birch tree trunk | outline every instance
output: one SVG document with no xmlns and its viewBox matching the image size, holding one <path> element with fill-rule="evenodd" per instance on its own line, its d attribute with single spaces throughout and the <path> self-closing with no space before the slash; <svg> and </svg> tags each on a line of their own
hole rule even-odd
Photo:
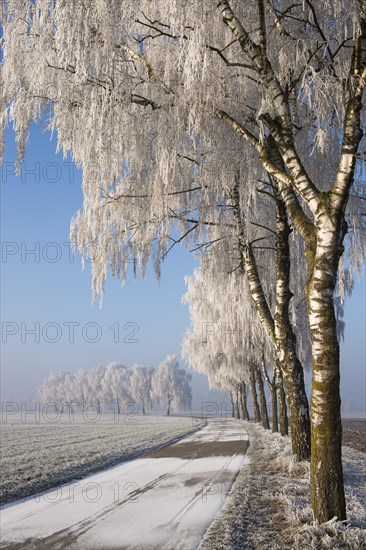
<svg viewBox="0 0 366 550">
<path fill-rule="evenodd" d="M 166 412 L 167 416 L 170 416 L 170 410 L 172 398 L 168 397 L 168 401 L 167 414 Z"/>
<path fill-rule="evenodd" d="M 247 405 L 247 399 L 246 386 L 245 382 L 242 382 L 241 386 L 240 384 L 240 389 L 241 403 L 243 419 L 247 421 L 250 421 L 250 417 Z"/>
<path fill-rule="evenodd" d="M 260 423 L 261 421 L 260 409 L 258 404 L 256 387 L 256 383 L 255 374 L 253 366 L 250 366 L 250 387 L 252 396 L 253 404 L 253 409 L 254 421 Z"/>
<path fill-rule="evenodd" d="M 262 424 L 265 429 L 270 429 L 266 400 L 264 386 L 262 377 L 260 369 L 258 366 L 254 366 L 256 377 L 258 387 L 260 403 L 261 416 Z"/>
<path fill-rule="evenodd" d="M 235 418 L 235 411 L 234 400 L 232 391 L 230 391 L 231 408 L 231 414 L 232 418 Z"/>
<path fill-rule="evenodd" d="M 277 229 L 276 260 L 276 270 L 277 274 L 276 291 L 275 332 L 276 351 L 280 368 L 282 372 L 285 389 L 290 411 L 290 423 L 293 458 L 298 461 L 310 459 L 310 426 L 309 405 L 305 387 L 303 368 L 297 356 L 296 347 L 296 337 L 290 321 L 290 301 L 293 295 L 290 289 L 290 255 L 289 238 L 291 231 L 289 224 L 285 205 L 278 195 L 276 201 L 276 225 Z"/>
<path fill-rule="evenodd" d="M 288 435 L 288 418 L 287 411 L 286 396 L 283 381 L 281 369 L 280 369 L 277 364 L 276 369 L 276 383 L 277 397 L 279 409 L 279 426 L 281 435 Z"/>
<path fill-rule="evenodd" d="M 278 411 L 277 409 L 278 405 L 277 401 L 276 380 L 276 369 L 273 369 L 273 374 L 272 381 L 270 380 L 265 364 L 264 355 L 263 353 L 262 366 L 262 372 L 264 377 L 266 381 L 271 394 L 272 415 L 271 422 L 272 432 L 278 432 Z"/>
<path fill-rule="evenodd" d="M 276 385 L 276 380 L 274 376 L 271 387 L 271 391 L 272 413 L 272 432 L 278 432 L 278 409 Z"/>
<path fill-rule="evenodd" d="M 236 416 L 240 421 L 240 417 L 239 400 L 239 386 L 237 386 L 236 395 Z"/>
<path fill-rule="evenodd" d="M 346 520 L 346 510 L 343 483 L 342 461 L 341 457 L 342 439 L 340 384 L 340 357 L 333 300 L 339 260 L 343 250 L 342 243 L 346 229 L 337 227 L 324 214 L 317 233 L 317 247 L 314 263 L 314 268 L 308 283 L 307 296 L 313 358 L 311 416 L 312 425 L 311 438 L 312 446 L 311 469 L 311 493 L 313 512 L 316 519 L 321 523 L 335 517 L 339 520 Z"/>
</svg>

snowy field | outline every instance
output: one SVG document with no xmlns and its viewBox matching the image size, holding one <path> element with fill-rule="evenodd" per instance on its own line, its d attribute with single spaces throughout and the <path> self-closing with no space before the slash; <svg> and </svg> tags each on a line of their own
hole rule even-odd
<svg viewBox="0 0 366 550">
<path fill-rule="evenodd" d="M 56 422 L 48 421 L 40 415 L 36 418 L 30 415 L 24 419 L 19 416 L 3 417 L 1 425 L 1 476 L 0 495 L 2 504 L 31 495 L 38 492 L 82 477 L 98 470 L 112 466 L 121 461 L 135 457 L 168 443 L 196 429 L 202 422 L 191 417 L 139 416 L 133 414 L 116 416 L 103 414 L 97 419 L 90 416 L 89 421 L 80 414 L 75 413 L 74 419 L 67 414 Z"/>
</svg>

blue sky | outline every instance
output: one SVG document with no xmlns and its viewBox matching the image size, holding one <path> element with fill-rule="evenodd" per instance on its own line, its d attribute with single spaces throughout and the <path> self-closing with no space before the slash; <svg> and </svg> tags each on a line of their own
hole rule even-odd
<svg viewBox="0 0 366 550">
<path fill-rule="evenodd" d="M 6 142 L 6 154 L 1 176 L 1 230 L 2 252 L 1 274 L 2 366 L 2 393 L 6 398 L 32 394 L 50 370 L 75 370 L 80 367 L 86 369 L 115 360 L 128 366 L 136 362 L 156 367 L 168 352 L 179 354 L 182 337 L 189 323 L 188 308 L 181 304 L 181 295 L 185 292 L 184 275 L 191 273 L 196 264 L 191 255 L 179 246 L 174 247 L 163 266 L 162 282 L 158 285 L 150 269 L 145 282 L 129 277 L 123 289 L 119 280 L 108 279 L 102 310 L 97 304 L 91 305 L 91 282 L 89 265 L 82 272 L 80 256 L 72 257 L 69 248 L 69 224 L 72 216 L 82 204 L 81 181 L 80 172 L 55 152 L 56 140 L 50 141 L 50 134 L 42 134 L 40 126 L 33 126 L 31 132 L 31 140 L 27 150 L 24 168 L 21 176 L 14 176 L 13 168 L 16 152 L 13 133 L 8 130 Z M 365 410 L 365 278 L 356 286 L 353 296 L 346 305 L 346 341 L 342 346 L 342 392 L 343 402 L 349 410 Z M 196 402 L 206 398 L 207 387 L 202 378 L 196 377 Z M 28 331 L 33 329 L 41 341 L 35 342 L 36 336 Z M 70 341 L 74 322 L 74 342 Z"/>
</svg>

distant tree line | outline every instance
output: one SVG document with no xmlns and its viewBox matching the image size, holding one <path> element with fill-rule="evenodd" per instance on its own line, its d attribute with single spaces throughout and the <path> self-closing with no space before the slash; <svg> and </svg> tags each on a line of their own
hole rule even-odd
<svg viewBox="0 0 366 550">
<path fill-rule="evenodd" d="M 74 373 L 62 370 L 51 372 L 43 382 L 39 389 L 39 395 L 42 403 L 54 403 L 57 410 L 62 411 L 67 406 L 73 409 L 85 411 L 87 407 L 93 404 L 99 413 L 103 410 L 113 408 L 119 415 L 125 406 L 132 403 L 138 403 L 143 414 L 152 409 L 154 402 L 166 407 L 167 416 L 173 411 L 187 410 L 191 408 L 192 394 L 190 382 L 192 376 L 179 366 L 177 359 L 174 355 L 168 355 L 160 365 L 158 369 L 136 365 L 130 368 L 115 362 L 86 371 L 80 369 Z"/>
</svg>

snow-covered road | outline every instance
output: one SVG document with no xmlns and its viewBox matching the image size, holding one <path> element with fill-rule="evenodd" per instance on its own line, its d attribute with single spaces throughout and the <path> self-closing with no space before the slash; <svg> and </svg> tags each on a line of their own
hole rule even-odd
<svg viewBox="0 0 366 550">
<path fill-rule="evenodd" d="M 83 479 L 29 499 L 6 506 L 1 510 L 1 548 L 16 549 L 66 549 L 110 550 L 139 549 L 191 550 L 197 548 L 205 532 L 219 511 L 236 476 L 244 462 L 249 438 L 240 422 L 225 420 L 209 420 L 208 425 L 194 434 L 144 457 L 126 462 Z"/>
</svg>

